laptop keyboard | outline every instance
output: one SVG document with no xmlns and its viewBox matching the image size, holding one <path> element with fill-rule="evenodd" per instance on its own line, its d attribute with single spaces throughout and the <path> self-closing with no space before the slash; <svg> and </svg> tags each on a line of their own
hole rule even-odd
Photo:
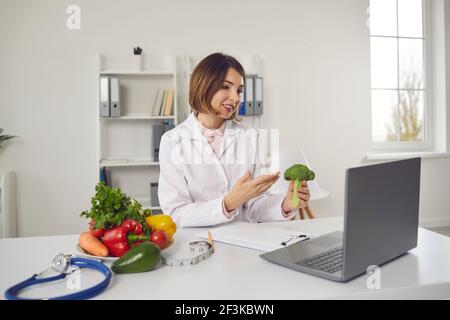
<svg viewBox="0 0 450 320">
<path fill-rule="evenodd" d="M 343 248 L 337 248 L 322 253 L 318 255 L 310 257 L 306 259 L 296 263 L 296 264 L 304 266 L 329 273 L 334 273 L 334 272 L 342 270 L 343 260 Z"/>
</svg>

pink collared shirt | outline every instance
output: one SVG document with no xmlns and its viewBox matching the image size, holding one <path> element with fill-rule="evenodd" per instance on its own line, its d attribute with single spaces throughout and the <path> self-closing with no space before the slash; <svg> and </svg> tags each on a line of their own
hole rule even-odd
<svg viewBox="0 0 450 320">
<path fill-rule="evenodd" d="M 206 127 L 197 119 L 202 134 L 207 140 L 213 149 L 215 155 L 218 156 L 220 151 L 221 146 L 223 139 L 225 128 L 225 120 L 222 124 L 218 129 L 210 129 Z"/>
</svg>

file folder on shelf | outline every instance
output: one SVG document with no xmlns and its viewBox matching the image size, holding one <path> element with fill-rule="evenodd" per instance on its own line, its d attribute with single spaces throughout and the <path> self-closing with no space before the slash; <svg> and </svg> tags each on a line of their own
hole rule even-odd
<svg viewBox="0 0 450 320">
<path fill-rule="evenodd" d="M 263 78 L 259 76 L 255 77 L 254 84 L 254 115 L 262 115 L 263 113 Z"/>
<path fill-rule="evenodd" d="M 244 92 L 244 97 L 239 114 L 239 115 L 243 115 L 245 116 L 254 114 L 254 77 L 246 77 Z"/>
<path fill-rule="evenodd" d="M 244 100 L 240 103 L 238 115 L 245 115 L 245 100 Z"/>
<path fill-rule="evenodd" d="M 159 160 L 159 150 L 161 139 L 164 133 L 174 128 L 175 126 L 172 120 L 164 120 L 162 123 L 158 124 L 153 124 L 152 127 L 152 137 L 153 143 L 152 147 L 153 153 L 153 161 L 158 162 Z"/>
<path fill-rule="evenodd" d="M 167 102 L 168 92 L 168 90 L 163 90 L 162 96 L 161 103 L 159 110 L 159 116 L 163 116 L 164 114 L 164 109 Z"/>
<path fill-rule="evenodd" d="M 111 105 L 110 110 L 111 117 L 119 117 L 121 116 L 120 105 L 120 100 L 119 79 L 117 78 L 110 78 L 110 101 Z"/>
<path fill-rule="evenodd" d="M 152 147 L 153 153 L 153 161 L 158 162 L 159 160 L 159 151 L 160 143 L 162 136 L 164 133 L 164 129 L 165 127 L 163 123 L 159 124 L 153 124 L 152 127 L 152 137 L 153 143 Z"/>
<path fill-rule="evenodd" d="M 158 182 L 150 182 L 150 205 L 153 207 L 159 207 L 160 205 L 158 195 Z"/>
<path fill-rule="evenodd" d="M 158 116 L 160 115 L 160 111 L 163 97 L 164 93 L 164 90 L 159 88 L 156 94 L 155 100 L 154 102 L 153 111 L 152 115 L 154 116 Z"/>
<path fill-rule="evenodd" d="M 107 77 L 101 77 L 100 80 L 100 112 L 99 110 L 100 117 L 110 117 L 110 105 L 109 82 L 109 78 Z"/>
<path fill-rule="evenodd" d="M 164 116 L 171 116 L 174 102 L 174 89 L 170 88 L 168 90 L 167 96 L 167 100 L 164 109 Z"/>
</svg>

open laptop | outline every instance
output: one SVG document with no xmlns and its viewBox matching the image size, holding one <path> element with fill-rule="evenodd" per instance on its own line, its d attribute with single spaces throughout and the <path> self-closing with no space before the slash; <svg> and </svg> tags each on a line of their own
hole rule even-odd
<svg viewBox="0 0 450 320">
<path fill-rule="evenodd" d="M 295 243 L 286 247 L 259 255 L 265 260 L 312 275 L 336 281 L 347 281 L 366 272 L 368 267 L 374 265 L 379 266 L 417 247 L 421 158 L 403 160 L 346 169 L 344 232 L 337 231 L 309 240 Z"/>
</svg>

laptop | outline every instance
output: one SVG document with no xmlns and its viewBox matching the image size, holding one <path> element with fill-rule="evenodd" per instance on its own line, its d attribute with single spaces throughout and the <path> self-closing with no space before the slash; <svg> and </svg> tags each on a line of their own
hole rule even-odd
<svg viewBox="0 0 450 320">
<path fill-rule="evenodd" d="M 420 181 L 421 158 L 409 159 L 365 166 L 350 168 L 346 170 L 345 183 L 345 199 L 344 232 L 337 231 L 305 241 L 298 242 L 283 248 L 259 255 L 265 260 L 312 275 L 335 281 L 347 281 L 362 274 L 366 273 L 369 266 L 379 266 L 404 254 L 417 246 L 419 205 Z"/>
</svg>

